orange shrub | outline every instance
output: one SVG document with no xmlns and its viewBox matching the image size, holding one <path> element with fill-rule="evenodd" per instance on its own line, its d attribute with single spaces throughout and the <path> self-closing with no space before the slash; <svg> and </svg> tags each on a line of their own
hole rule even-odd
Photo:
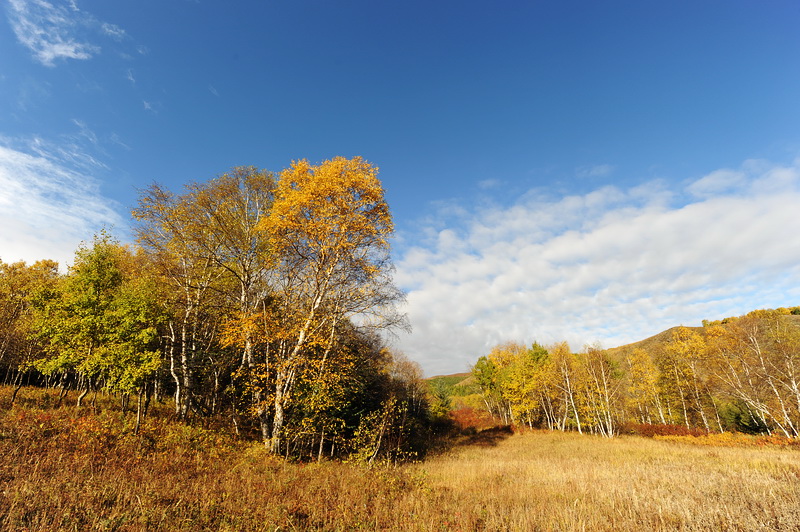
<svg viewBox="0 0 800 532">
<path fill-rule="evenodd" d="M 475 409 L 471 407 L 463 407 L 450 412 L 450 417 L 461 432 L 471 429 L 480 430 L 495 426 L 496 422 L 488 412 Z"/>
</svg>

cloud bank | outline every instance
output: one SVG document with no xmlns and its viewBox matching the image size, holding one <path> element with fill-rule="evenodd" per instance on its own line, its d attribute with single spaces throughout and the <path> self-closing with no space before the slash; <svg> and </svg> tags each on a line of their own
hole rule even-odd
<svg viewBox="0 0 800 532">
<path fill-rule="evenodd" d="M 29 263 L 41 259 L 58 260 L 62 267 L 71 262 L 76 248 L 103 227 L 122 227 L 124 222 L 114 209 L 116 204 L 101 194 L 97 181 L 85 169 L 97 164 L 90 156 L 70 149 L 50 145 L 37 138 L 23 150 L 0 144 L 0 237 L 0 260 L 11 263 L 22 259 Z"/>
<path fill-rule="evenodd" d="M 629 190 L 607 186 L 583 195 L 544 200 L 532 193 L 510 207 L 476 210 L 449 208 L 450 218 L 434 230 L 429 226 L 427 243 L 406 249 L 398 261 L 397 283 L 408 291 L 407 313 L 415 331 L 400 338 L 398 347 L 420 363 L 429 375 L 464 371 L 494 345 L 507 340 L 548 343 L 566 339 L 575 350 L 593 342 L 609 347 L 640 340 L 676 324 L 699 325 L 701 320 L 741 314 L 755 308 L 800 305 L 800 222 L 796 213 L 800 200 L 800 162 L 783 167 L 762 161 L 747 161 L 738 169 L 719 170 L 687 184 L 680 191 L 655 181 Z"/>
</svg>

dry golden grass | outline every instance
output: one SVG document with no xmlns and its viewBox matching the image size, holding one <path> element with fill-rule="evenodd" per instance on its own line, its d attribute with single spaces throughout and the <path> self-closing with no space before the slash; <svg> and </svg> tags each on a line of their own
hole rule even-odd
<svg viewBox="0 0 800 532">
<path fill-rule="evenodd" d="M 634 437 L 623 437 L 611 440 L 574 434 L 540 432 L 512 436 L 491 447 L 466 446 L 416 467 L 426 472 L 426 485 L 438 501 L 432 503 L 441 513 L 455 520 L 457 529 L 480 528 L 518 530 L 800 530 L 800 452 L 775 448 L 756 448 L 706 447 Z"/>
<path fill-rule="evenodd" d="M 651 530 L 800 530 L 800 451 L 783 447 L 712 446 L 627 436 L 611 440 L 574 434 L 540 432 L 511 435 L 499 432 L 478 435 L 425 462 L 399 467 L 372 467 L 346 463 L 290 464 L 268 456 L 258 444 L 236 441 L 219 432 L 149 419 L 138 436 L 131 434 L 132 416 L 125 418 L 110 408 L 97 415 L 70 407 L 35 407 L 49 401 L 40 391 L 29 391 L 20 406 L 8 409 L 0 389 L 0 529 L 9 530 Z"/>
</svg>

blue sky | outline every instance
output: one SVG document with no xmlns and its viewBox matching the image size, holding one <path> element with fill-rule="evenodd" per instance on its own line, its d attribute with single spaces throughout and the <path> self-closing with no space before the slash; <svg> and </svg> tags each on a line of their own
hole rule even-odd
<svg viewBox="0 0 800 532">
<path fill-rule="evenodd" d="M 608 347 L 638 340 L 680 323 L 690 325 L 759 308 L 800 305 L 800 35 L 800 2 L 703 1 L 371 2 L 364 1 L 224 2 L 172 0 L 2 0 L 0 27 L 0 260 L 52 258 L 68 264 L 78 243 L 105 225 L 129 240 L 130 211 L 141 189 L 155 180 L 177 191 L 188 181 L 209 179 L 236 165 L 253 165 L 278 171 L 301 157 L 317 162 L 336 156 L 362 156 L 378 166 L 398 229 L 394 250 L 398 282 L 408 293 L 407 311 L 415 332 L 397 337 L 394 344 L 431 374 L 462 371 L 499 341 L 569 341 L 575 350 L 593 342 Z"/>
</svg>

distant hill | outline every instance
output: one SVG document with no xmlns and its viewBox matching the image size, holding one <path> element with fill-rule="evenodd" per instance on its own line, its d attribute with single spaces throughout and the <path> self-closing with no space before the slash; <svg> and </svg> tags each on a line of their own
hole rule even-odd
<svg viewBox="0 0 800 532">
<path fill-rule="evenodd" d="M 479 391 L 474 385 L 474 378 L 470 372 L 463 372 L 454 374 L 435 376 L 425 380 L 429 390 L 430 390 L 445 394 L 450 397 L 457 396 L 464 396 L 473 394 Z"/>
<path fill-rule="evenodd" d="M 615 353 L 640 348 L 649 352 L 668 342 L 672 337 L 675 330 L 681 327 L 691 330 L 703 336 L 706 335 L 707 330 L 706 326 L 696 327 L 675 326 L 643 340 L 605 350 L 612 353 Z M 800 307 L 794 307 L 791 309 L 777 309 L 783 311 L 785 316 L 795 324 L 800 326 L 800 315 L 794 312 L 795 309 L 800 309 Z M 714 324 L 719 324 L 723 326 L 729 321 L 736 318 L 726 318 L 722 320 L 711 322 L 703 322 L 709 325 Z"/>
<path fill-rule="evenodd" d="M 667 343 L 672 337 L 675 330 L 684 326 L 675 326 L 654 335 L 643 340 L 605 350 L 611 353 L 621 352 L 639 348 L 649 352 L 655 350 L 660 346 Z M 705 336 L 705 327 L 684 327 L 686 328 Z"/>
<path fill-rule="evenodd" d="M 438 375 L 429 378 L 425 380 L 430 382 L 434 381 L 439 381 L 445 384 L 450 385 L 455 385 L 460 382 L 471 376 L 471 372 L 461 372 L 463 373 L 458 373 L 446 375 Z"/>
</svg>

